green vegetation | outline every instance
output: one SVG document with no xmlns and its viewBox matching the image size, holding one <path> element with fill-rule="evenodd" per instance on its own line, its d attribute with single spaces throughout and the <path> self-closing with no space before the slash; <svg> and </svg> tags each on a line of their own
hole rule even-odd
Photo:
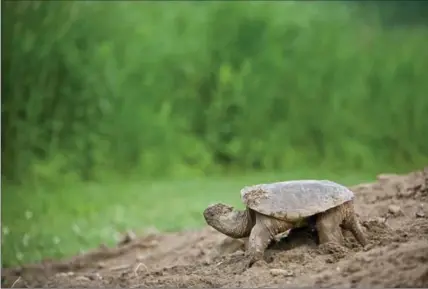
<svg viewBox="0 0 428 289">
<path fill-rule="evenodd" d="M 379 12 L 386 10 L 336 2 L 249 2 L 245 3 L 207 2 L 134 2 L 8 1 L 3 7 L 2 23 L 3 27 L 2 86 L 2 225 L 10 230 L 2 245 L 3 261 L 9 265 L 19 261 L 18 252 L 24 253 L 23 261 L 37 260 L 45 256 L 59 256 L 95 246 L 100 241 L 111 242 L 115 231 L 126 228 L 142 228 L 154 226 L 167 231 L 202 224 L 200 210 L 212 199 L 238 202 L 238 188 L 244 184 L 270 180 L 275 175 L 283 179 L 295 176 L 291 171 L 306 172 L 298 175 L 305 179 L 312 175 L 326 178 L 336 171 L 335 180 L 341 181 L 372 178 L 377 171 L 400 171 L 424 165 L 428 160 L 428 99 L 426 95 L 428 88 L 428 28 L 420 23 L 399 26 L 385 25 Z M 163 204 L 168 199 L 177 209 Z M 238 177 L 218 177 L 227 173 Z M 166 194 L 158 200 L 156 194 Z M 166 207 L 171 215 L 164 215 Z"/>
</svg>

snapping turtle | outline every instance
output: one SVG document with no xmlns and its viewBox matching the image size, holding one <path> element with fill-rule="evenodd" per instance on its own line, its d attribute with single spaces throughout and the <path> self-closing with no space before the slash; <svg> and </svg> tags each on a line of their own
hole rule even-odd
<svg viewBox="0 0 428 289">
<path fill-rule="evenodd" d="M 295 180 L 290 181 L 254 185 L 245 187 L 241 191 L 241 198 L 246 207 L 243 211 L 236 210 L 232 207 L 221 203 L 211 205 L 204 210 L 203 214 L 207 224 L 223 234 L 236 239 L 249 237 L 249 244 L 248 253 L 250 257 L 250 265 L 259 260 L 263 259 L 264 252 L 275 235 L 291 229 L 308 225 L 310 218 L 315 218 L 315 225 L 319 239 L 319 245 L 331 242 L 343 243 L 341 228 L 350 231 L 359 243 L 364 247 L 367 243 L 353 208 L 354 193 L 344 186 L 328 180 Z"/>
</svg>

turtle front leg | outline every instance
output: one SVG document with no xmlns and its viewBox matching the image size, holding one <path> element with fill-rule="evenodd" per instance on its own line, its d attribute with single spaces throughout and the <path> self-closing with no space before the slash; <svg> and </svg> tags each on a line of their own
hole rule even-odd
<svg viewBox="0 0 428 289">
<path fill-rule="evenodd" d="M 322 244 L 333 241 L 338 243 L 343 244 L 344 239 L 341 230 L 341 226 L 343 226 L 343 229 L 350 231 L 354 236 L 357 241 L 364 247 L 368 246 L 367 245 L 367 240 L 364 234 L 357 218 L 354 210 L 352 200 L 341 205 L 326 211 L 318 215 L 316 225 L 319 237 L 319 243 Z"/>
<path fill-rule="evenodd" d="M 318 215 L 316 225 L 319 238 L 319 245 L 325 245 L 333 243 L 339 244 L 343 249 L 344 239 L 342 232 L 342 228 L 352 232 L 357 241 L 362 245 L 364 250 L 370 249 L 370 247 L 359 223 L 353 208 L 353 204 L 351 201 L 326 211 Z M 339 247 L 332 247 L 326 246 L 330 249 L 335 248 L 335 250 L 339 249 L 339 252 L 343 253 Z"/>
<path fill-rule="evenodd" d="M 264 261 L 264 253 L 269 244 L 272 239 L 272 237 L 269 231 L 266 226 L 262 223 L 259 222 L 252 228 L 249 239 L 249 244 L 247 256 L 249 257 L 248 268 L 258 261 Z"/>
<path fill-rule="evenodd" d="M 264 253 L 270 243 L 276 234 L 286 231 L 292 228 L 292 226 L 290 223 L 272 218 L 263 215 L 257 214 L 256 219 L 256 223 L 252 229 L 250 234 L 248 251 L 247 255 L 249 259 L 248 267 L 250 267 L 255 263 L 259 261 L 264 261 Z"/>
</svg>

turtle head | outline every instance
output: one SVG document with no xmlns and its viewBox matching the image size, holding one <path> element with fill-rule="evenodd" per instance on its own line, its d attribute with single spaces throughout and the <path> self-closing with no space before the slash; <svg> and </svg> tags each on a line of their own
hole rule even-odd
<svg viewBox="0 0 428 289">
<path fill-rule="evenodd" d="M 209 206 L 205 209 L 203 214 L 206 221 L 210 226 L 212 226 L 223 216 L 227 216 L 231 214 L 233 212 L 234 208 L 228 205 L 220 203 L 216 203 Z"/>
<path fill-rule="evenodd" d="M 241 238 L 246 237 L 249 235 L 252 226 L 250 217 L 247 210 L 245 211 L 240 211 L 236 210 L 231 206 L 219 203 L 208 206 L 203 213 L 206 223 L 218 231 L 230 237 L 235 238 Z"/>
</svg>

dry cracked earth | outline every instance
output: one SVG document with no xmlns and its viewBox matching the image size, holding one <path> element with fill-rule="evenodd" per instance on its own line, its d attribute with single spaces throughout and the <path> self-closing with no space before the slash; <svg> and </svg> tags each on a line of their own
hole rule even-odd
<svg viewBox="0 0 428 289">
<path fill-rule="evenodd" d="M 62 261 L 50 261 L 2 270 L 2 278 L 7 287 L 66 287 L 70 288 L 99 287 L 129 287 L 133 288 L 162 287 L 234 288 L 299 287 L 315 286 L 324 287 L 370 287 L 374 288 L 395 287 L 428 287 L 428 168 L 405 175 L 385 174 L 379 175 L 375 183 L 361 184 L 351 187 L 356 196 L 355 207 L 370 243 L 369 249 L 363 250 L 351 235 L 345 233 L 346 241 L 345 246 L 316 246 L 316 237 L 307 229 L 294 230 L 286 237 L 272 244 L 266 253 L 267 263 L 260 263 L 248 269 L 242 259 L 244 247 L 242 241 L 230 239 L 208 227 L 201 230 L 162 234 L 152 234 L 140 237 L 126 238 L 114 248 L 100 247 L 95 250 Z"/>
</svg>

